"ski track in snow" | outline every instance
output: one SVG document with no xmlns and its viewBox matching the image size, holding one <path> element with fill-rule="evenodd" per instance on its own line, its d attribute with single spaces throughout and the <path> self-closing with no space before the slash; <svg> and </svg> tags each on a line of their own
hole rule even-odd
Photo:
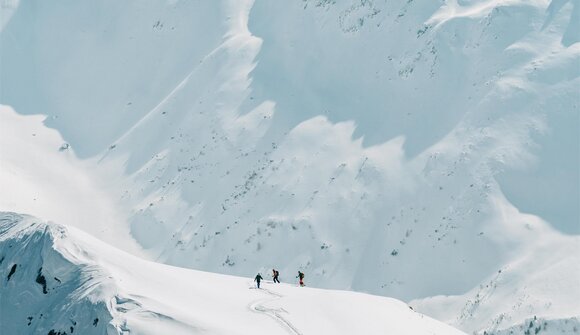
<svg viewBox="0 0 580 335">
<path fill-rule="evenodd" d="M 284 296 L 280 294 L 264 288 L 259 288 L 260 292 L 264 292 L 272 297 L 261 299 L 254 301 L 248 305 L 248 309 L 254 312 L 264 314 L 272 318 L 282 325 L 286 331 L 290 334 L 297 335 L 303 335 L 292 323 L 284 318 L 279 312 L 288 312 L 283 309 L 276 309 L 264 307 L 262 304 L 279 299 Z"/>
</svg>

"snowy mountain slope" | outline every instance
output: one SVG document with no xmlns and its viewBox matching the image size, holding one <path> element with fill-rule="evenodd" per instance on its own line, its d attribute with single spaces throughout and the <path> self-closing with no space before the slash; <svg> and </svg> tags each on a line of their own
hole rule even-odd
<svg viewBox="0 0 580 335">
<path fill-rule="evenodd" d="M 409 309 L 407 305 L 394 299 L 349 292 L 296 287 L 291 284 L 274 285 L 270 282 L 264 284 L 264 290 L 254 290 L 252 280 L 172 267 L 142 260 L 111 247 L 78 230 L 52 223 L 44 223 L 32 217 L 3 212 L 0 217 L 1 269 L 3 284 L 1 289 L 0 324 L 3 333 L 18 334 L 30 333 L 41 334 L 62 333 L 99 334 L 195 334 L 199 333 L 226 334 L 268 333 L 273 334 L 382 334 L 386 333 L 409 334 L 463 334 L 457 330 Z"/>
<path fill-rule="evenodd" d="M 263 230 L 265 234 L 273 234 L 269 226 L 283 227 L 284 231 L 297 231 L 289 245 L 315 259 L 301 258 L 300 253 L 292 260 L 282 262 L 293 268 L 310 264 L 308 270 L 324 277 L 326 285 L 345 286 L 345 277 L 351 276 L 363 259 L 360 273 L 374 272 L 388 261 L 407 231 L 438 230 L 442 236 L 456 225 L 447 223 L 452 216 L 461 216 L 462 225 L 488 221 L 485 215 L 472 212 L 481 205 L 480 213 L 486 213 L 486 198 L 499 191 L 493 179 L 501 170 L 528 164 L 532 159 L 526 148 L 531 143 L 534 132 L 544 132 L 543 113 L 536 108 L 554 99 L 571 107 L 575 100 L 574 87 L 578 80 L 552 69 L 549 82 L 524 70 L 530 63 L 545 58 L 548 51 L 523 49 L 520 35 L 525 39 L 559 41 L 556 31 L 519 31 L 513 34 L 497 35 L 503 40 L 492 48 L 509 49 L 524 59 L 517 66 L 510 62 L 507 74 L 494 78 L 493 83 L 482 82 L 477 76 L 497 76 L 498 64 L 485 65 L 481 58 L 465 60 L 463 54 L 445 56 L 439 65 L 448 73 L 459 61 L 470 62 L 464 66 L 469 69 L 477 63 L 477 74 L 472 79 L 479 95 L 463 91 L 457 96 L 468 100 L 454 110 L 461 114 L 454 129 L 430 149 L 410 161 L 404 153 L 405 142 L 398 138 L 379 146 L 363 147 L 362 140 L 351 140 L 356 127 L 349 123 L 334 124 L 321 117 L 309 119 L 292 128 L 291 124 L 280 126 L 277 114 L 283 119 L 297 111 L 309 110 L 315 103 L 303 95 L 291 99 L 304 104 L 285 110 L 280 105 L 284 100 L 276 96 L 272 103 L 249 89 L 259 89 L 260 67 L 268 66 L 259 53 L 258 42 L 244 27 L 245 18 L 232 22 L 227 38 L 195 72 L 196 74 L 206 67 L 221 66 L 217 81 L 205 82 L 202 90 L 197 87 L 199 81 L 191 76 L 148 115 L 114 144 L 115 146 L 104 160 L 123 159 L 133 180 L 123 187 L 128 206 L 136 211 L 131 224 L 131 232 L 147 248 L 153 235 L 146 234 L 155 228 L 155 248 L 160 248 L 159 238 L 165 243 L 161 251 L 153 251 L 163 262 L 242 274 L 263 264 L 264 258 L 253 264 L 248 260 L 258 249 L 269 264 L 281 261 L 274 250 L 279 238 L 259 238 Z M 460 272 L 470 273 L 475 278 L 451 276 L 437 282 L 449 283 L 456 291 L 473 287 L 481 278 L 501 265 L 501 259 L 483 256 L 493 243 L 481 242 L 475 237 L 480 231 L 464 226 L 459 240 L 474 249 L 469 252 L 475 258 L 466 269 L 451 246 L 441 252 L 450 258 L 428 251 L 429 257 L 444 259 Z M 447 38 L 464 27 L 447 27 L 438 21 L 455 22 L 452 17 L 441 18 L 438 11 L 430 17 L 426 8 L 414 8 L 418 15 L 434 25 L 434 31 L 407 40 L 413 41 L 408 47 L 407 54 Z M 411 70 L 424 64 L 419 61 L 410 67 L 408 79 L 414 82 L 419 93 L 433 94 L 438 100 L 447 95 L 439 94 L 430 87 L 443 87 L 449 94 L 459 88 L 435 84 L 448 78 L 433 79 L 427 71 Z M 402 211 L 430 208 L 423 218 L 429 218 L 429 224 L 402 223 L 367 248 L 369 236 L 390 228 L 387 222 Z M 420 263 L 404 279 L 393 278 L 394 271 L 386 266 L 386 282 L 353 287 L 407 298 L 413 297 L 387 283 L 423 277 L 416 272 L 428 269 Z M 551 50 L 561 56 L 543 61 L 544 68 L 570 67 L 578 60 L 577 44 L 564 49 L 558 43 Z M 472 19 L 494 14 L 492 7 L 473 8 Z M 405 103 L 414 99 L 415 90 L 397 92 Z M 364 69 L 336 82 L 355 82 Z M 408 107 L 385 102 L 398 115 Z M 529 18 L 521 13 L 522 24 L 540 24 L 540 18 L 531 23 Z M 525 14 L 539 13 L 540 8 L 524 6 Z M 349 89 L 338 95 L 356 97 L 357 89 Z M 365 249 L 350 241 L 355 231 Z M 292 62 L 276 68 L 293 69 L 302 67 Z M 561 24 L 563 30 L 567 25 L 567 13 L 562 13 Z M 433 201 L 441 193 L 448 197 L 447 201 Z M 293 91 L 290 88 L 278 88 L 273 94 Z M 200 96 L 198 104 L 191 104 L 191 96 Z M 352 261 L 343 263 L 347 248 Z M 150 136 L 160 129 L 163 139 Z M 261 3 L 251 13 L 259 17 Z M 430 128 L 444 127 L 437 122 L 429 123 Z M 477 27 L 488 23 L 479 21 L 469 22 Z M 222 53 L 246 57 L 223 58 Z M 559 82 L 562 90 L 551 85 L 551 80 Z M 431 194 L 417 202 L 417 194 Z M 521 87 L 516 83 L 525 81 L 530 88 Z M 494 34 L 485 31 L 484 38 L 493 38 Z M 311 83 L 306 77 L 294 81 Z M 375 119 L 373 114 L 355 115 Z M 320 75 L 327 80 L 332 71 Z M 254 71 L 253 56 L 259 61 Z M 318 94 L 312 100 L 326 100 Z M 438 287 L 432 291 L 442 292 L 446 288 Z M 195 250 L 199 257 L 188 257 Z M 359 41 L 373 40 L 371 35 Z M 445 187 L 442 192 L 428 192 Z M 432 218 L 446 218 L 434 223 Z M 480 51 L 473 56 L 488 55 Z M 387 289 L 377 291 L 379 284 Z M 424 261 L 436 264 L 431 258 Z M 241 15 L 249 15 L 241 8 Z M 417 292 L 417 286 L 408 291 Z M 464 86 L 465 78 L 458 85 Z"/>
<path fill-rule="evenodd" d="M 77 159 L 73 149 L 62 138 L 58 132 L 43 125 L 43 116 L 22 116 L 5 106 L 0 106 L 0 187 L 3 191 L 0 197 L 0 209 L 27 212 L 37 216 L 46 218 L 72 226 L 77 222 L 83 222 L 82 228 L 88 233 L 134 254 L 141 254 L 142 247 L 134 241 L 124 223 L 126 216 L 115 204 L 114 199 L 115 193 L 104 186 L 103 180 L 113 177 L 105 171 L 101 173 L 86 173 L 95 170 L 93 166 Z"/>
<path fill-rule="evenodd" d="M 580 241 L 578 237 L 561 236 L 552 232 L 539 231 L 528 227 L 534 236 L 529 242 L 534 247 L 517 252 L 517 257 L 470 291 L 460 296 L 438 296 L 410 302 L 414 308 L 466 331 L 492 334 L 523 333 L 533 326 L 532 333 L 550 334 L 563 333 L 575 333 L 574 329 L 580 329 L 580 305 L 577 299 L 580 293 L 579 277 L 580 279 Z M 512 208 L 504 208 L 504 215 L 511 216 L 517 211 Z"/>
<path fill-rule="evenodd" d="M 21 151 L 19 143 L 33 143 L 16 130 L 30 121 L 11 115 L 12 135 L 2 138 L 2 164 L 17 172 L 0 176 L 4 185 L 18 185 L 45 170 L 34 156 L 50 151 L 49 167 L 69 166 L 57 149 L 66 140 L 72 147 L 63 154 L 88 158 L 79 165 L 90 182 L 84 184 L 54 176 L 23 190 L 17 201 L 7 192 L 0 197 L 2 209 L 28 212 L 75 225 L 118 247 L 140 253 L 122 241 L 136 241 L 152 259 L 176 265 L 245 276 L 276 266 L 287 274 L 304 268 L 312 285 L 364 291 L 418 301 L 417 306 L 470 332 L 495 327 L 488 319 L 504 313 L 504 296 L 530 305 L 509 312 L 497 329 L 520 326 L 521 321 L 534 315 L 555 316 L 544 305 L 553 304 L 556 315 L 567 308 L 570 296 L 580 300 L 577 290 L 567 295 L 556 289 L 542 297 L 536 293 L 546 282 L 525 280 L 528 272 L 563 284 L 578 277 L 574 267 L 541 269 L 516 266 L 523 259 L 565 246 L 573 252 L 559 254 L 567 265 L 576 262 L 577 239 L 559 235 L 543 219 L 521 213 L 511 205 L 509 195 L 521 188 L 534 195 L 530 212 L 541 215 L 543 206 L 551 203 L 562 215 L 554 226 L 574 226 L 578 221 L 578 109 L 578 2 L 456 1 L 420 3 L 416 1 L 283 1 L 168 2 L 146 7 L 137 2 L 64 5 L 24 1 L 2 30 L 2 102 L 13 106 L 18 113 L 49 115 L 45 123 L 61 133 L 45 146 L 39 145 Z M 481 285 L 486 286 L 499 270 L 516 278 L 515 283 L 502 281 L 480 308 L 469 307 Z M 78 209 L 73 220 L 67 200 L 36 204 L 36 193 L 69 190 Z M 508 171 L 525 177 L 537 160 L 541 167 L 523 187 L 501 177 Z M 451 295 L 449 312 L 430 306 L 429 296 Z M 74 199 L 98 199 L 104 219 L 95 220 L 89 206 Z M 555 157 L 540 150 L 545 138 L 559 138 Z M 579 313 L 573 308 L 559 316 L 566 319 Z M 461 319 L 464 305 L 474 313 Z M 549 244 L 546 248 L 535 246 L 541 240 Z M 561 156 L 571 157 L 563 163 L 556 158 Z M 78 20 L 60 20 L 64 15 Z"/>
</svg>

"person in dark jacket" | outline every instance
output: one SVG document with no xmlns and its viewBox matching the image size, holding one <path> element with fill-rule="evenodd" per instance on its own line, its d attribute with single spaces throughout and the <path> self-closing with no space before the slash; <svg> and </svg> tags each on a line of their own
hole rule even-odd
<svg viewBox="0 0 580 335">
<path fill-rule="evenodd" d="M 303 279 L 304 279 L 304 273 L 303 273 L 300 271 L 298 271 L 298 273 L 299 283 L 301 287 L 305 286 Z"/>
<path fill-rule="evenodd" d="M 260 288 L 260 283 L 263 278 L 262 277 L 260 274 L 261 273 L 258 273 L 255 278 L 254 280 L 257 284 L 257 288 Z"/>
<path fill-rule="evenodd" d="M 273 282 L 276 283 L 280 283 L 279 278 L 279 271 L 278 271 L 275 269 L 271 270 L 273 271 Z"/>
</svg>

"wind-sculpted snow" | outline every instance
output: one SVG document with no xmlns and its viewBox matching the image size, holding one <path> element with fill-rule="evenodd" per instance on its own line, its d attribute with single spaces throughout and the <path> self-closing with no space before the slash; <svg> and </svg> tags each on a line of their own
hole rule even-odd
<svg viewBox="0 0 580 335">
<path fill-rule="evenodd" d="M 16 202 L 2 196 L 2 208 L 26 211 L 60 219 L 130 252 L 138 252 L 131 241 L 136 241 L 151 259 L 175 265 L 244 276 L 275 267 L 286 273 L 306 271 L 309 285 L 371 292 L 417 302 L 417 306 L 470 332 L 517 327 L 533 316 L 566 320 L 580 314 L 566 299 L 580 300 L 580 292 L 554 289 L 535 295 L 545 280 L 526 282 L 524 272 L 552 281 L 579 279 L 574 264 L 579 249 L 577 236 L 562 236 L 543 218 L 522 213 L 547 214 L 553 225 L 574 231 L 578 216 L 578 93 L 579 81 L 578 4 L 573 1 L 448 1 L 444 3 L 411 1 L 268 1 L 159 2 L 148 7 L 137 1 L 111 4 L 79 2 L 73 6 L 23 1 L 2 30 L 2 102 L 25 114 L 42 113 L 49 116 L 45 123 L 59 131 L 60 136 L 46 135 L 44 145 L 34 144 L 27 153 L 51 151 L 42 172 L 74 165 L 74 171 L 94 169 L 79 191 L 61 199 L 96 199 L 104 219 L 71 220 L 67 202 L 36 201 L 36 195 L 74 184 L 58 173 L 58 182 L 23 189 Z M 16 145 L 1 150 L 11 175 L 0 180 L 8 185 L 22 183 L 38 168 L 13 161 L 22 156 Z M 571 268 L 551 268 L 514 266 L 524 258 L 528 262 L 561 247 L 568 252 L 557 253 Z M 485 302 L 476 296 L 499 272 L 514 279 L 496 282 L 498 289 L 485 292 Z M 35 121 L 2 112 L 15 130 Z M 6 131 L 2 143 L 29 143 L 24 134 Z M 508 311 L 501 305 L 506 298 L 514 308 Z M 439 302 L 455 306 L 442 311 Z M 539 239 L 553 247 L 537 247 Z M 523 211 L 515 208 L 524 196 Z M 105 18 L 92 13 L 116 13 Z M 439 300 L 432 308 L 430 300 L 434 295 Z M 79 165 L 74 156 L 87 159 Z M 75 217 L 87 207 L 83 202 Z M 71 155 L 72 164 L 61 157 Z"/>
<path fill-rule="evenodd" d="M 421 334 L 464 334 L 458 330 L 413 311 L 405 304 L 397 300 L 351 292 L 330 291 L 298 287 L 286 284 L 263 283 L 264 290 L 254 289 L 251 280 L 178 268 L 142 260 L 118 250 L 75 229 L 12 213 L 0 213 L 0 274 L 5 282 L 0 289 L 0 329 L 7 334 L 149 334 L 242 334 L 255 333 L 282 334 L 318 334 L 327 332 Z"/>
<path fill-rule="evenodd" d="M 54 249 L 59 240 L 65 238 L 66 232 L 63 227 L 47 225 L 34 218 L 11 213 L 1 213 L 0 221 L 0 273 L 3 283 L 0 289 L 0 328 L 4 334 L 104 334 L 111 317 L 101 292 L 109 286 L 106 274 L 100 269 L 92 268 L 89 264 L 78 265 L 87 259 L 78 253 L 73 260 Z"/>
</svg>

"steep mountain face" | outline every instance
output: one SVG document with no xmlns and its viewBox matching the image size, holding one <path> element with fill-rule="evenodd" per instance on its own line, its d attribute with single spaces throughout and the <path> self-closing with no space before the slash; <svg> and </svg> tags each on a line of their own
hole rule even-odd
<svg viewBox="0 0 580 335">
<path fill-rule="evenodd" d="M 579 237 L 561 235 L 540 217 L 521 213 L 506 197 L 546 176 L 558 196 L 532 198 L 533 214 L 543 214 L 543 203 L 554 204 L 562 216 L 552 225 L 572 227 L 578 220 L 578 129 L 578 110 L 580 5 L 574 1 L 453 1 L 420 3 L 416 1 L 251 1 L 161 2 L 146 6 L 139 2 L 77 2 L 73 6 L 29 0 L 19 4 L 2 30 L 2 103 L 11 105 L 17 113 L 48 115 L 45 124 L 59 131 L 60 135 L 42 129 L 44 144 L 31 143 L 28 153 L 54 151 L 46 156 L 45 170 L 76 164 L 74 171 L 93 169 L 82 189 L 104 209 L 104 220 L 73 220 L 66 214 L 68 203 L 51 203 L 52 213 L 30 199 L 40 191 L 34 185 L 16 201 L 2 197 L 2 210 L 27 203 L 23 211 L 57 216 L 121 248 L 170 264 L 244 276 L 275 267 L 291 279 L 298 268 L 308 273 L 308 284 L 332 288 L 346 288 L 401 298 L 468 331 L 501 331 L 522 325 L 535 316 L 571 320 L 580 313 L 572 301 L 580 299 L 574 280 L 579 278 Z M 22 154 L 18 143 L 29 143 L 29 135 L 10 131 L 36 122 L 3 109 L 3 118 L 13 125 L 2 130 L 2 143 L 16 143 L 2 149 L 2 159 L 12 174 L 3 183 L 26 180 L 37 168 L 11 163 Z M 536 148 L 552 137 L 560 138 L 557 157 Z M 508 171 L 524 171 L 536 161 L 551 161 L 533 173 L 519 172 L 520 177 L 506 178 Z M 60 176 L 59 182 L 42 184 L 42 190 L 79 187 Z M 81 204 L 76 217 L 91 216 L 89 204 Z M 555 268 L 549 252 L 564 263 Z M 547 281 L 563 283 L 561 287 L 544 287 Z M 71 146 L 57 153 L 63 142 Z"/>
<path fill-rule="evenodd" d="M 80 253 L 70 254 L 57 250 L 57 244 L 65 238 L 67 232 L 63 227 L 47 225 L 34 218 L 3 212 L 0 216 L 0 272 L 2 280 L 0 306 L 0 329 L 7 334 L 70 334 L 74 333 L 87 334 L 105 334 L 107 325 L 112 319 L 106 304 L 104 292 L 114 284 L 101 269 L 87 264 L 87 255 Z"/>
<path fill-rule="evenodd" d="M 357 293 L 304 288 L 283 284 L 262 283 L 262 290 L 255 290 L 251 280 L 173 267 L 143 260 L 118 250 L 78 230 L 53 223 L 43 222 L 33 217 L 3 212 L 0 216 L 0 274 L 4 283 L 0 288 L 0 329 L 7 334 L 47 334 L 51 335 L 84 334 L 241 334 L 255 333 L 283 334 L 356 333 L 439 334 L 459 335 L 465 333 L 411 310 L 406 304 L 394 299 Z"/>
</svg>

